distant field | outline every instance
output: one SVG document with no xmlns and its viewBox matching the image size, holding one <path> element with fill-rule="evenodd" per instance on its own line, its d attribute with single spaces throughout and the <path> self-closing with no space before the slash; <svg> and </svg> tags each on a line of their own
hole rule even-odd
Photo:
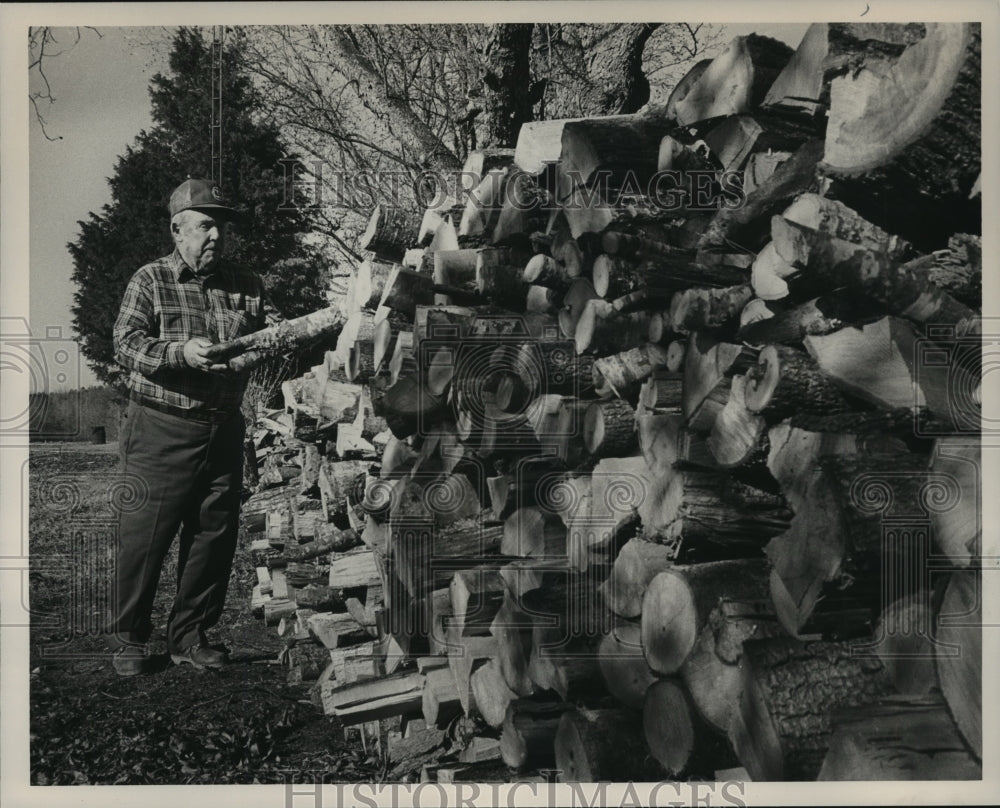
<svg viewBox="0 0 1000 808">
<path fill-rule="evenodd" d="M 91 443 L 95 427 L 104 427 L 106 441 L 116 441 L 124 400 L 115 390 L 104 386 L 97 386 L 77 390 L 52 393 L 36 393 L 29 396 L 30 425 L 32 440 L 37 442 L 48 441 Z"/>
</svg>

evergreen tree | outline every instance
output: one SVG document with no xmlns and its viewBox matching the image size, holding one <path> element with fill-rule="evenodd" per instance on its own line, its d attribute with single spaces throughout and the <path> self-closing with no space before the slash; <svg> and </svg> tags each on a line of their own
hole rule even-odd
<svg viewBox="0 0 1000 808">
<path fill-rule="evenodd" d="M 186 178 L 211 176 L 210 112 L 211 47 L 197 30 L 181 29 L 174 39 L 168 74 L 153 77 L 150 90 L 154 127 L 142 133 L 118 160 L 110 183 L 112 202 L 80 223 L 78 239 L 68 245 L 74 262 L 73 278 L 78 288 L 74 296 L 73 317 L 84 355 L 100 380 L 114 385 L 122 374 L 113 357 L 112 331 L 124 289 L 131 275 L 142 265 L 172 251 L 166 203 L 172 190 Z M 281 159 L 291 156 L 281 146 L 277 127 L 263 122 L 264 103 L 249 81 L 238 49 L 228 48 L 224 54 L 224 89 L 222 187 L 242 215 L 232 226 L 226 259 L 262 275 L 274 305 L 289 318 L 324 306 L 321 260 L 301 243 L 309 225 L 300 210 L 280 210 L 284 192 Z"/>
</svg>

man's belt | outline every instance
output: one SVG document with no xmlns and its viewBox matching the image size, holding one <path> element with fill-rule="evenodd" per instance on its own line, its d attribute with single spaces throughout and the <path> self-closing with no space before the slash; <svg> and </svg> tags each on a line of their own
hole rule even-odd
<svg viewBox="0 0 1000 808">
<path fill-rule="evenodd" d="M 237 416 L 239 411 L 213 409 L 186 409 L 133 394 L 129 396 L 137 405 L 150 408 L 169 415 L 200 423 L 217 424 L 223 423 Z"/>
</svg>

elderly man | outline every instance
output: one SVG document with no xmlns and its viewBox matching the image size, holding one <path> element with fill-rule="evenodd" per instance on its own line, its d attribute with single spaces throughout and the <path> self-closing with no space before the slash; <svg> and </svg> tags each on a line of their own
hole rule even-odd
<svg viewBox="0 0 1000 808">
<path fill-rule="evenodd" d="M 127 287 L 113 333 L 116 360 L 128 371 L 129 406 L 119 441 L 124 472 L 135 478 L 142 492 L 134 507 L 122 509 L 119 520 L 115 603 L 111 641 L 116 672 L 124 677 L 148 671 L 147 643 L 152 631 L 151 612 L 162 565 L 175 536 L 180 529 L 176 594 L 167 624 L 167 645 L 174 663 L 214 669 L 227 663 L 226 653 L 209 645 L 205 634 L 221 617 L 237 540 L 245 427 L 240 407 L 247 379 L 206 357 L 206 347 L 265 327 L 264 289 L 258 275 L 229 265 L 222 258 L 228 224 L 233 214 L 217 185 L 205 179 L 189 179 L 177 188 L 169 199 L 170 226 L 175 246 L 174 252 L 137 270 Z"/>
</svg>

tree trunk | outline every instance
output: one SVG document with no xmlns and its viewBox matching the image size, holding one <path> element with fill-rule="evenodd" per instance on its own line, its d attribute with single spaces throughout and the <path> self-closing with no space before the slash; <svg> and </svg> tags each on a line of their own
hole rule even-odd
<svg viewBox="0 0 1000 808">
<path fill-rule="evenodd" d="M 533 24 L 500 24 L 486 26 L 485 73 L 483 77 L 483 94 L 482 103 L 485 116 L 484 146 L 513 148 L 517 143 L 521 126 L 532 119 L 532 105 L 527 89 L 530 82 L 529 59 Z"/>
<path fill-rule="evenodd" d="M 355 91 L 340 96 L 346 105 L 344 115 L 353 115 L 359 126 L 374 143 L 399 144 L 399 151 L 408 160 L 416 160 L 435 170 L 447 172 L 461 169 L 460 162 L 401 97 L 393 94 L 385 83 L 380 72 L 358 49 L 354 35 L 349 26 L 331 26 L 328 32 L 325 55 L 335 69 L 343 75 Z"/>
</svg>

